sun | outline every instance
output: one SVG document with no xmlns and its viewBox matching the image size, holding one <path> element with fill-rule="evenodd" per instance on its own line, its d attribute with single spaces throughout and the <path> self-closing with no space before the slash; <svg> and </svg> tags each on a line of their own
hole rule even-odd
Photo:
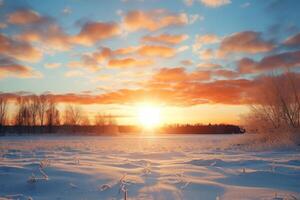
<svg viewBox="0 0 300 200">
<path fill-rule="evenodd" d="M 142 106 L 138 106 L 138 111 L 137 116 L 140 123 L 146 128 L 153 128 L 159 125 L 161 119 L 161 115 L 160 108 L 152 105 L 140 105 Z"/>
</svg>

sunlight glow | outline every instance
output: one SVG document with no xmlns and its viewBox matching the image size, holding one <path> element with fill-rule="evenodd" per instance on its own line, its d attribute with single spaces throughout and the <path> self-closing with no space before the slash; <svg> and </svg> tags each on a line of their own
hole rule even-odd
<svg viewBox="0 0 300 200">
<path fill-rule="evenodd" d="M 153 128 L 157 126 L 160 122 L 161 118 L 161 113 L 159 107 L 158 107 L 151 105 L 142 105 L 138 107 L 138 111 L 137 116 L 140 123 L 146 128 Z"/>
</svg>

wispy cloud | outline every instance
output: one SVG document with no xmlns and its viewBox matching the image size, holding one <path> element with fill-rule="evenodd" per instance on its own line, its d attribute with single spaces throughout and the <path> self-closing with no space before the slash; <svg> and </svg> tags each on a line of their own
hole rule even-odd
<svg viewBox="0 0 300 200">
<path fill-rule="evenodd" d="M 141 29 L 146 29 L 152 31 L 153 31 L 170 26 L 178 26 L 188 24 L 188 17 L 186 13 L 171 13 L 166 10 L 162 9 L 154 9 L 156 10 L 144 11 L 140 10 L 136 10 L 130 11 L 125 15 L 123 20 L 124 26 L 128 31 L 135 31 Z"/>
<path fill-rule="evenodd" d="M 40 78 L 44 76 L 39 72 L 28 66 L 25 66 L 17 63 L 13 60 L 9 58 L 5 57 L 0 57 L 0 79 L 3 78 L 11 77 L 20 78 Z"/>
</svg>

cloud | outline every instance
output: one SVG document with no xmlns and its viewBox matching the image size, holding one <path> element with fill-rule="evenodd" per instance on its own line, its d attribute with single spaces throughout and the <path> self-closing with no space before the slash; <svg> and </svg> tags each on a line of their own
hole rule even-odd
<svg viewBox="0 0 300 200">
<path fill-rule="evenodd" d="M 198 98 L 205 99 L 210 103 L 214 103 L 214 104 L 218 103 L 227 104 L 247 104 L 251 102 L 251 97 L 248 92 L 252 90 L 251 89 L 255 87 L 256 83 L 256 82 L 252 80 L 242 79 L 238 79 L 236 80 L 220 80 L 212 82 L 199 84 L 195 86 L 194 93 L 193 92 L 190 96 L 190 98 Z"/>
<path fill-rule="evenodd" d="M 192 14 L 190 15 L 189 16 L 189 24 L 193 24 L 198 20 L 202 20 L 200 21 L 204 20 L 204 16 L 202 16 L 198 14 Z"/>
<path fill-rule="evenodd" d="M 230 79 L 238 77 L 241 74 L 237 72 L 232 70 L 222 69 L 218 69 L 220 70 L 216 70 L 212 71 L 213 75 L 216 76 L 228 78 Z"/>
<path fill-rule="evenodd" d="M 183 0 L 184 4 L 188 6 L 192 6 L 194 1 L 195 0 Z"/>
<path fill-rule="evenodd" d="M 175 49 L 167 46 L 153 45 L 144 45 L 140 46 L 131 46 L 117 49 L 113 50 L 106 47 L 102 47 L 92 53 L 86 53 L 81 55 L 79 61 L 72 61 L 68 63 L 68 66 L 72 68 L 82 68 L 87 69 L 91 71 L 97 71 L 103 66 L 107 65 L 108 67 L 115 68 L 131 67 L 146 66 L 153 65 L 154 61 L 150 59 L 139 59 L 133 58 L 137 56 L 140 57 L 155 57 L 168 58 L 173 56 L 177 53 Z M 127 56 L 130 55 L 130 57 Z"/>
<path fill-rule="evenodd" d="M 21 27 L 21 32 L 16 35 L 16 38 L 21 41 L 29 43 L 34 43 L 40 45 L 47 53 L 53 50 L 58 50 L 62 51 L 69 50 L 72 45 L 71 36 L 64 32 L 64 30 L 52 19 L 48 17 L 43 16 L 36 12 L 31 10 L 18 10 L 8 15 L 8 21 L 17 25 L 25 25 Z"/>
<path fill-rule="evenodd" d="M 13 60 L 9 58 L 5 57 L 0 57 L 0 79 L 3 78 L 11 77 L 22 78 L 41 78 L 42 76 L 42 74 L 40 72 L 36 71 L 30 67 L 18 64 Z"/>
<path fill-rule="evenodd" d="M 146 46 L 142 46 L 138 49 L 138 53 L 143 56 L 161 57 L 167 58 L 172 57 L 176 54 L 175 50 L 173 48 L 165 46 L 153 45 L 144 45 Z"/>
<path fill-rule="evenodd" d="M 192 60 L 182 60 L 180 63 L 185 66 L 190 66 L 194 64 Z"/>
<path fill-rule="evenodd" d="M 21 34 L 17 35 L 17 39 L 28 42 L 36 42 L 40 43 L 44 45 L 48 48 L 55 50 L 65 51 L 70 49 L 72 45 L 71 37 L 67 34 L 57 25 L 53 23 L 47 23 L 43 24 L 40 24 L 40 26 L 35 28 L 31 28 L 23 31 Z"/>
<path fill-rule="evenodd" d="M 298 34 L 292 36 L 288 38 L 284 41 L 284 45 L 292 47 L 296 47 L 300 46 L 300 33 L 296 33 Z"/>
<path fill-rule="evenodd" d="M 300 51 L 295 51 L 291 52 L 286 52 L 269 56 L 267 56 L 263 58 L 259 61 L 255 61 L 252 59 L 248 58 L 244 58 L 238 61 L 237 65 L 240 73 L 245 73 L 243 74 L 251 73 L 255 73 L 267 71 L 282 68 L 299 67 L 300 65 Z"/>
<path fill-rule="evenodd" d="M 144 36 L 142 39 L 143 42 L 154 42 L 167 44 L 171 44 L 173 45 L 178 44 L 188 39 L 188 35 L 184 34 L 173 35 L 169 34 L 160 34 L 162 35 L 152 36 Z"/>
<path fill-rule="evenodd" d="M 219 37 L 213 34 L 208 34 L 204 35 L 196 35 L 195 38 L 195 42 L 193 46 L 193 51 L 196 51 L 202 47 L 203 45 L 212 44 L 216 43 L 220 41 Z"/>
<path fill-rule="evenodd" d="M 22 11 L 17 11 L 8 15 L 8 22 L 16 24 L 23 25 L 31 24 L 35 26 L 25 26 L 20 34 L 17 35 L 17 39 L 28 42 L 36 42 L 45 45 L 46 48 L 50 48 L 54 50 L 59 50 L 63 51 L 68 50 L 75 44 L 89 46 L 98 42 L 112 37 L 120 34 L 121 32 L 120 28 L 118 24 L 113 22 L 96 22 L 90 21 L 83 24 L 79 33 L 74 35 L 67 34 L 55 21 L 49 18 L 42 16 L 35 11 L 27 10 L 20 10 Z M 67 11 L 66 9 L 63 10 Z"/>
<path fill-rule="evenodd" d="M 96 22 L 87 22 L 82 28 L 79 34 L 73 37 L 72 40 L 74 43 L 89 46 L 98 42 L 102 40 L 107 39 L 120 34 L 121 33 L 119 25 L 115 23 L 111 22 L 112 23 Z"/>
<path fill-rule="evenodd" d="M 42 53 L 30 44 L 26 42 L 21 41 L 10 38 L 2 34 L 0 34 L 0 54 L 1 54 L 17 59 L 24 61 L 31 62 L 35 62 L 39 61 L 42 57 Z"/>
<path fill-rule="evenodd" d="M 5 23 L 1 23 L 0 21 L 0 29 L 4 29 L 7 28 L 7 24 Z"/>
<path fill-rule="evenodd" d="M 158 71 L 153 77 L 151 80 L 151 83 L 162 83 L 171 84 L 175 82 L 191 82 L 198 81 L 209 80 L 210 78 L 210 71 L 202 71 L 200 70 L 192 72 L 189 73 L 185 71 L 185 68 L 181 67 L 176 67 L 174 68 L 163 68 Z"/>
<path fill-rule="evenodd" d="M 176 49 L 176 52 L 180 52 L 178 53 L 183 52 L 189 49 L 189 46 L 187 45 L 182 45 L 184 46 L 180 46 L 180 47 Z"/>
<path fill-rule="evenodd" d="M 200 59 L 205 60 L 209 60 L 215 57 L 215 53 L 213 49 L 207 49 L 199 51 L 199 55 Z"/>
<path fill-rule="evenodd" d="M 167 10 L 161 9 L 157 9 L 155 10 L 148 11 L 134 10 L 129 12 L 125 15 L 123 20 L 123 24 L 126 30 L 130 31 L 134 31 L 142 29 L 146 29 L 152 31 L 153 31 L 170 26 L 177 26 L 184 25 L 188 24 L 188 16 L 184 13 L 180 13 L 176 14 L 168 12 Z"/>
<path fill-rule="evenodd" d="M 11 24 L 20 25 L 25 25 L 39 23 L 44 19 L 36 12 L 31 10 L 27 10 L 23 9 L 25 10 L 18 10 L 12 13 L 8 14 L 7 18 L 7 22 Z"/>
<path fill-rule="evenodd" d="M 72 13 L 72 9 L 69 7 L 65 7 L 62 11 L 63 14 L 68 15 Z"/>
<path fill-rule="evenodd" d="M 247 79 L 224 80 L 206 81 L 200 81 L 196 78 L 202 74 L 208 73 L 210 72 L 202 71 L 186 72 L 184 69 L 179 67 L 180 68 L 164 68 L 160 70 L 144 85 L 145 80 L 140 84 L 142 87 L 135 89 L 121 89 L 111 92 L 104 89 L 104 93 L 95 95 L 89 94 L 78 94 L 74 93 L 56 94 L 46 94 L 57 102 L 65 103 L 92 104 L 134 104 L 147 99 L 155 102 L 156 101 L 170 105 L 186 106 L 190 106 L 202 104 L 215 104 L 246 105 L 252 103 L 257 103 L 253 97 L 259 95 L 257 91 L 268 79 L 268 77 L 259 77 L 251 80 Z M 14 93 L 0 93 L 0 95 L 9 98 L 16 98 L 22 94 Z M 293 73 L 297 80 L 296 85 L 300 83 L 300 73 Z M 30 94 L 23 94 L 25 96 Z"/>
<path fill-rule="evenodd" d="M 261 37 L 261 33 L 252 31 L 246 31 L 242 32 L 238 32 L 226 37 L 221 41 L 220 46 L 218 50 L 218 56 L 223 57 L 232 53 L 244 53 L 253 54 L 265 52 L 269 52 L 275 48 L 275 46 L 272 42 L 263 40 Z"/>
<path fill-rule="evenodd" d="M 214 63 L 202 63 L 198 64 L 198 67 L 203 68 L 220 68 L 221 66 L 221 65 Z"/>
<path fill-rule="evenodd" d="M 115 55 L 124 55 L 136 53 L 136 51 L 141 47 L 137 46 L 128 46 L 130 47 L 119 48 L 115 50 L 114 50 L 112 54 Z"/>
<path fill-rule="evenodd" d="M 66 65 L 71 68 L 86 69 L 86 70 L 94 72 L 99 70 L 100 68 L 98 61 L 92 57 L 88 55 L 82 55 L 79 61 L 71 61 Z"/>
<path fill-rule="evenodd" d="M 177 68 L 163 68 L 158 71 L 153 77 L 151 81 L 152 83 L 155 82 L 160 82 L 169 83 L 176 82 L 185 81 L 188 79 L 188 75 L 186 73 L 184 68 L 180 67 L 175 67 Z"/>
<path fill-rule="evenodd" d="M 105 64 L 107 60 L 108 60 L 115 55 L 114 51 L 109 48 L 105 47 L 101 47 L 94 52 L 92 53 L 86 53 L 80 56 L 80 60 L 78 61 L 72 61 L 68 63 L 68 67 L 75 68 L 83 68 L 92 71 L 96 71 L 100 69 L 100 66 Z"/>
<path fill-rule="evenodd" d="M 44 66 L 45 68 L 52 69 L 59 68 L 61 65 L 61 63 L 45 63 Z"/>
<path fill-rule="evenodd" d="M 102 63 L 115 55 L 115 52 L 109 48 L 107 47 L 102 47 L 98 49 L 95 52 L 83 55 L 81 58 L 83 59 L 81 60 L 94 60 L 94 63 Z"/>
<path fill-rule="evenodd" d="M 108 65 L 108 67 L 115 68 L 119 68 L 136 67 L 143 67 L 148 66 L 153 64 L 153 61 L 149 60 L 137 60 L 133 58 L 125 58 L 123 59 L 115 59 L 109 60 Z"/>
<path fill-rule="evenodd" d="M 198 0 L 196 1 L 200 2 L 204 5 L 208 7 L 214 8 L 226 5 L 231 3 L 231 0 Z M 192 6 L 193 4 L 196 0 L 183 0 L 184 4 L 188 6 Z"/>
<path fill-rule="evenodd" d="M 223 6 L 231 3 L 231 0 L 200 0 L 202 4 L 204 4 L 206 6 L 211 7 L 215 7 L 213 8 Z"/>
<path fill-rule="evenodd" d="M 207 81 L 211 79 L 211 71 L 205 70 L 197 70 L 197 71 L 190 73 L 189 76 L 190 81 L 196 82 Z"/>
</svg>

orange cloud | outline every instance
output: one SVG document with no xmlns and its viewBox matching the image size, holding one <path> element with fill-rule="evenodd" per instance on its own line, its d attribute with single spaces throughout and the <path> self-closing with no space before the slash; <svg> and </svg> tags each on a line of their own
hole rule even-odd
<svg viewBox="0 0 300 200">
<path fill-rule="evenodd" d="M 273 50 L 275 47 L 273 43 L 268 41 L 264 41 L 261 37 L 261 34 L 257 32 L 250 31 L 246 31 L 244 32 L 239 32 L 226 37 L 221 41 L 220 47 L 218 51 L 218 55 L 222 57 L 228 55 L 232 53 L 245 53 L 254 54 L 263 52 L 267 52 Z"/>
<path fill-rule="evenodd" d="M 163 68 L 154 75 L 152 79 L 152 82 L 178 82 L 187 80 L 187 75 L 184 69 L 185 68 L 179 67 L 175 67 L 177 68 Z"/>
<path fill-rule="evenodd" d="M 249 58 L 243 58 L 237 62 L 238 70 L 240 73 L 245 74 L 256 73 L 257 71 L 256 66 L 256 62 L 253 60 Z"/>
<path fill-rule="evenodd" d="M 12 23 L 19 24 L 29 24 L 34 23 L 35 27 L 25 27 L 22 33 L 16 36 L 20 40 L 28 42 L 38 42 L 45 45 L 45 46 L 55 50 L 69 50 L 72 45 L 77 44 L 85 45 L 89 46 L 98 42 L 102 40 L 110 38 L 117 35 L 121 33 L 119 25 L 115 23 L 93 22 L 88 22 L 83 25 L 80 31 L 77 35 L 70 35 L 64 32 L 62 28 L 52 20 L 40 15 L 33 11 L 24 10 L 20 11 L 17 11 L 8 16 L 8 20 Z"/>
<path fill-rule="evenodd" d="M 197 70 L 199 71 L 191 72 L 193 73 L 189 74 L 189 77 L 190 81 L 194 81 L 196 82 L 210 80 L 211 76 L 211 71 Z"/>
<path fill-rule="evenodd" d="M 84 45 L 91 45 L 105 39 L 107 39 L 117 35 L 120 34 L 120 29 L 118 24 L 114 23 L 93 22 L 87 22 L 82 28 L 79 34 L 73 37 L 72 40 L 74 43 Z"/>
<path fill-rule="evenodd" d="M 17 38 L 23 41 L 30 42 L 39 42 L 45 45 L 49 48 L 56 50 L 60 50 L 64 51 L 65 50 L 69 50 L 72 44 L 71 37 L 64 32 L 58 25 L 46 23 L 47 24 L 41 24 L 39 28 L 26 30 L 22 33 L 17 36 Z"/>
<path fill-rule="evenodd" d="M 43 75 L 39 72 L 34 70 L 30 67 L 21 65 L 10 59 L 5 57 L 1 57 L 0 60 L 0 78 L 12 77 L 21 78 L 41 78 L 42 76 Z"/>
<path fill-rule="evenodd" d="M 71 36 L 65 33 L 63 29 L 50 18 L 41 15 L 34 11 L 30 10 L 18 10 L 8 15 L 8 22 L 19 25 L 32 25 L 30 26 L 23 26 L 21 30 L 23 31 L 17 35 L 16 34 L 16 38 L 24 42 L 30 42 L 30 43 L 34 42 L 39 43 L 43 45 L 43 47 L 47 49 L 47 51 L 52 50 L 67 50 L 72 46 Z"/>
<path fill-rule="evenodd" d="M 149 60 L 137 60 L 133 58 L 125 58 L 123 59 L 113 59 L 108 62 L 108 66 L 114 68 L 132 67 L 141 67 L 148 66 L 153 64 L 153 61 Z"/>
<path fill-rule="evenodd" d="M 35 62 L 40 60 L 42 56 L 42 53 L 38 50 L 28 43 L 17 40 L 12 39 L 2 34 L 0 34 L 0 53 L 7 56 L 24 61 L 31 62 Z"/>
<path fill-rule="evenodd" d="M 9 14 L 7 17 L 8 24 L 9 23 L 19 25 L 23 25 L 37 23 L 41 21 L 42 19 L 42 18 L 37 12 L 30 10 L 18 10 L 14 12 Z"/>
<path fill-rule="evenodd" d="M 199 51 L 199 55 L 200 59 L 204 60 L 208 60 L 214 58 L 215 54 L 214 50 L 210 49 L 207 49 Z"/>
<path fill-rule="evenodd" d="M 67 93 L 65 94 L 46 94 L 57 102 L 69 103 L 88 104 L 124 104 L 141 102 L 146 99 L 152 101 L 156 101 L 170 105 L 189 106 L 206 103 L 217 104 L 215 103 L 237 105 L 243 104 L 256 103 L 253 98 L 258 95 L 257 92 L 258 88 L 268 80 L 268 77 L 261 77 L 251 80 L 247 79 L 225 80 L 221 80 L 209 82 L 194 81 L 188 81 L 188 79 L 182 79 L 179 75 L 190 74 L 179 68 L 171 69 L 169 70 L 163 69 L 157 73 L 162 75 L 162 73 L 172 75 L 173 79 L 169 76 L 165 75 L 158 79 L 159 83 L 154 75 L 152 80 L 150 80 L 148 84 L 139 89 L 122 89 L 112 92 L 107 92 L 99 95 Z M 22 94 L 13 93 L 0 93 L 0 95 L 9 98 L 16 98 Z M 300 73 L 294 73 L 296 84 L 300 84 Z M 23 94 L 23 97 L 24 96 L 33 94 Z M 169 81 L 164 81 L 166 77 Z"/>
<path fill-rule="evenodd" d="M 203 68 L 217 68 L 221 67 L 221 65 L 214 63 L 202 63 L 198 64 L 198 67 Z"/>
<path fill-rule="evenodd" d="M 141 29 L 146 29 L 152 31 L 154 31 L 165 27 L 177 25 L 183 25 L 188 24 L 188 17 L 185 13 L 175 14 L 170 13 L 167 11 L 163 9 L 155 9 L 157 10 L 146 11 L 136 10 L 128 12 L 124 17 L 123 21 L 124 25 L 125 28 L 130 31 L 135 31 Z"/>
<path fill-rule="evenodd" d="M 284 42 L 285 45 L 294 47 L 296 46 L 300 46 L 300 33 L 297 34 L 286 39 Z"/>
<path fill-rule="evenodd" d="M 232 3 L 231 2 L 231 0 L 201 0 L 201 2 L 205 5 L 209 7 L 217 7 L 222 6 L 228 4 Z"/>
<path fill-rule="evenodd" d="M 182 65 L 189 66 L 194 64 L 192 60 L 183 60 L 180 62 Z"/>
<path fill-rule="evenodd" d="M 68 63 L 68 67 L 75 68 L 84 68 L 92 71 L 96 71 L 100 69 L 100 65 L 101 65 L 107 60 L 111 58 L 114 54 L 114 53 L 110 48 L 104 47 L 102 48 L 101 48 L 92 53 L 84 54 L 80 56 L 80 60 L 78 61 L 72 61 Z"/>
<path fill-rule="evenodd" d="M 254 73 L 281 68 L 298 67 L 300 66 L 300 51 L 294 51 L 292 52 L 287 52 L 273 55 L 264 57 L 259 61 L 257 62 L 249 58 L 244 58 L 242 59 L 237 63 L 239 71 L 242 73 Z"/>
<path fill-rule="evenodd" d="M 213 71 L 212 70 L 213 75 L 227 78 L 235 78 L 239 76 L 239 73 L 235 71 L 231 70 L 221 69 Z"/>
<path fill-rule="evenodd" d="M 168 58 L 175 55 L 176 53 L 175 49 L 165 46 L 150 46 L 144 45 L 146 46 L 131 46 L 114 50 L 106 47 L 101 48 L 92 53 L 88 53 L 81 55 L 80 60 L 78 61 L 73 61 L 69 62 L 68 66 L 72 68 L 83 68 L 95 71 L 101 69 L 99 67 L 107 64 L 109 68 L 110 67 L 121 67 L 119 68 L 125 67 L 144 66 L 148 66 L 154 63 L 151 59 L 142 59 L 138 60 L 132 57 L 137 55 L 142 56 L 155 57 L 159 57 Z M 123 56 L 127 55 L 131 54 L 134 56 L 123 58 Z"/>
<path fill-rule="evenodd" d="M 128 46 L 130 47 L 121 48 L 114 50 L 113 53 L 115 55 L 122 55 L 135 53 L 138 49 L 140 47 L 136 46 Z"/>
<path fill-rule="evenodd" d="M 87 55 L 83 55 L 79 61 L 71 61 L 66 65 L 71 68 L 85 69 L 91 71 L 96 71 L 100 69 L 99 63 L 93 58 Z"/>
<path fill-rule="evenodd" d="M 249 92 L 256 84 L 256 82 L 252 80 L 242 79 L 239 79 L 235 80 L 220 80 L 212 82 L 200 84 L 196 85 L 194 90 L 189 97 L 190 98 L 198 98 L 205 99 L 210 103 L 234 104 L 246 104 L 250 102 L 251 102 L 251 95 L 250 97 Z"/>
<path fill-rule="evenodd" d="M 172 45 L 178 44 L 182 42 L 187 39 L 188 39 L 188 35 L 184 34 L 175 35 L 165 34 L 160 34 L 162 35 L 152 36 L 144 36 L 142 39 L 143 42 L 154 42 L 168 44 L 174 44 Z"/>
<path fill-rule="evenodd" d="M 99 49 L 93 53 L 88 55 L 92 59 L 93 59 L 97 62 L 102 62 L 108 59 L 113 56 L 114 52 L 109 48 L 105 47 L 103 47 Z"/>
<path fill-rule="evenodd" d="M 174 56 L 176 53 L 174 49 L 170 47 L 165 46 L 151 45 L 144 45 L 146 46 L 142 46 L 138 49 L 138 53 L 143 56 L 147 56 L 162 57 L 168 58 Z"/>
<path fill-rule="evenodd" d="M 193 50 L 196 51 L 202 47 L 203 45 L 216 43 L 220 41 L 219 37 L 213 34 L 207 34 L 205 35 L 196 35 L 195 42 L 195 44 L 193 46 Z"/>
<path fill-rule="evenodd" d="M 210 79 L 210 71 L 200 71 L 200 70 L 189 73 L 186 72 L 184 68 L 180 67 L 175 67 L 177 68 L 164 68 L 160 69 L 155 75 L 154 74 L 150 82 L 150 84 L 164 83 L 168 84 L 186 82 L 195 82 L 199 81 L 208 80 Z"/>
</svg>

